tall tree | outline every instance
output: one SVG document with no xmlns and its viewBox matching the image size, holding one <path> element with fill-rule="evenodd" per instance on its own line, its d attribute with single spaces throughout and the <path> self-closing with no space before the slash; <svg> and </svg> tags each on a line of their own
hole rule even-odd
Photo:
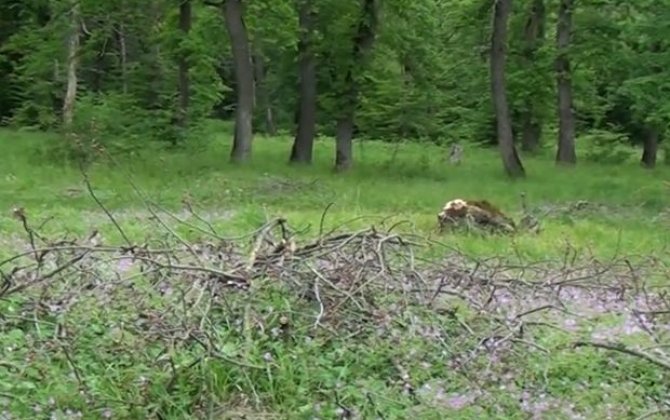
<svg viewBox="0 0 670 420">
<path fill-rule="evenodd" d="M 0 2 L 0 46 L 3 46 L 9 40 L 25 26 L 26 9 L 29 5 L 17 1 L 13 2 Z M 20 61 L 24 53 L 23 51 L 6 51 L 0 47 L 0 86 L 11 86 L 12 74 L 16 71 L 15 67 Z M 0 126 L 4 123 L 5 119 L 11 117 L 15 109 L 20 103 L 19 99 L 11 89 L 0 89 Z"/>
<path fill-rule="evenodd" d="M 374 44 L 378 23 L 378 0 L 361 0 L 361 14 L 353 40 L 352 59 L 349 64 L 344 76 L 345 89 L 342 95 L 343 107 L 341 112 L 337 119 L 336 132 L 335 170 L 344 171 L 350 168 L 353 163 L 353 149 L 352 144 L 355 121 L 356 109 L 358 105 L 359 85 L 359 72 L 364 64 L 364 60 Z"/>
<path fill-rule="evenodd" d="M 234 67 L 237 102 L 235 122 L 235 131 L 231 153 L 231 160 L 235 162 L 244 162 L 251 158 L 253 135 L 254 81 L 254 76 L 248 35 L 246 26 L 244 22 L 242 0 L 225 0 L 223 7 L 226 26 L 230 38 Z"/>
<path fill-rule="evenodd" d="M 182 42 L 179 54 L 178 64 L 179 84 L 179 104 L 177 121 L 180 126 L 186 127 L 188 123 L 188 111 L 190 99 L 189 61 L 190 49 L 185 46 L 189 44 L 188 37 L 192 24 L 192 7 L 191 0 L 180 0 L 179 15 L 179 27 L 182 37 Z"/>
<path fill-rule="evenodd" d="M 263 120 L 265 124 L 265 131 L 270 135 L 275 135 L 277 130 L 276 129 L 273 107 L 270 98 L 268 87 L 266 64 L 265 65 L 266 59 L 260 46 L 259 47 L 260 42 L 256 42 L 254 46 L 254 54 L 253 58 L 255 83 L 256 105 L 258 107 L 263 111 Z"/>
<path fill-rule="evenodd" d="M 66 91 L 64 99 L 62 112 L 64 125 L 69 128 L 73 121 L 78 85 L 78 77 L 77 73 L 79 65 L 79 56 L 81 29 L 80 14 L 80 7 L 79 2 L 74 1 L 70 9 L 70 31 L 68 43 L 67 70 L 67 80 Z"/>
<path fill-rule="evenodd" d="M 128 56 L 125 25 L 121 22 L 115 29 L 119 52 L 120 57 L 120 67 L 122 88 L 122 92 L 127 95 L 128 91 Z"/>
<path fill-rule="evenodd" d="M 491 40 L 490 65 L 491 88 L 496 118 L 496 128 L 499 148 L 506 173 L 512 177 L 525 177 L 525 171 L 514 144 L 511 117 L 507 97 L 505 75 L 507 30 L 508 20 L 512 4 L 511 0 L 496 0 L 494 5 L 493 22 L 493 28 Z"/>
<path fill-rule="evenodd" d="M 536 59 L 536 55 L 539 48 L 544 40 L 545 34 L 545 24 L 546 14 L 544 0 L 532 0 L 531 6 L 524 27 L 524 42 L 523 53 L 524 65 L 528 68 L 532 67 Z M 524 108 L 522 112 L 522 150 L 530 152 L 534 152 L 538 149 L 542 132 L 542 122 L 536 108 L 534 95 L 528 92 L 524 102 Z"/>
<path fill-rule="evenodd" d="M 641 160 L 641 164 L 645 167 L 650 169 L 656 167 L 659 138 L 659 130 L 655 127 L 649 124 L 645 129 L 646 133 L 645 134 L 643 148 L 643 152 Z"/>
<path fill-rule="evenodd" d="M 299 94 L 297 126 L 297 130 L 290 156 L 290 162 L 299 163 L 311 163 L 312 159 L 314 138 L 316 133 L 317 82 L 315 53 L 313 44 L 315 15 L 313 0 L 301 0 L 299 8 L 299 18 L 300 34 L 298 46 L 299 62 Z"/>
<path fill-rule="evenodd" d="M 575 126 L 573 110 L 573 100 L 570 61 L 568 51 L 571 43 L 573 0 L 560 0 L 556 35 L 557 41 L 556 76 L 557 80 L 559 129 L 558 148 L 556 156 L 556 162 L 560 164 L 574 165 L 576 163 L 575 138 Z"/>
</svg>

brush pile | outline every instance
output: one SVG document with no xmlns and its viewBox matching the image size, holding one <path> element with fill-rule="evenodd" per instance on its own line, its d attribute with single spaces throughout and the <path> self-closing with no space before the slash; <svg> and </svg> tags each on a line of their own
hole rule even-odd
<svg viewBox="0 0 670 420">
<path fill-rule="evenodd" d="M 27 250 L 0 262 L 3 283 L 0 289 L 0 298 L 22 314 L 63 315 L 82 302 L 93 299 L 97 308 L 109 308 L 119 304 L 134 315 L 139 323 L 154 331 L 159 324 L 174 332 L 175 325 L 191 326 L 190 335 L 208 322 L 208 317 L 225 306 L 224 301 L 238 294 L 252 294 L 270 288 L 280 288 L 301 299 L 313 310 L 313 325 L 335 333 L 344 326 L 351 331 L 370 326 L 381 319 L 415 310 L 441 311 L 457 302 L 466 306 L 480 327 L 494 328 L 486 334 L 463 324 L 465 330 L 483 339 L 487 336 L 507 336 L 508 340 L 521 334 L 520 327 L 527 316 L 543 314 L 544 321 L 561 322 L 564 317 L 583 319 L 596 308 L 634 314 L 645 313 L 649 321 L 665 317 L 665 325 L 670 324 L 670 300 L 650 291 L 644 284 L 642 270 L 633 268 L 626 258 L 603 264 L 593 257 L 578 263 L 576 254 L 561 263 L 551 262 L 532 264 L 511 263 L 508 258 L 475 259 L 445 248 L 437 258 L 426 258 L 426 253 L 444 247 L 413 235 L 402 235 L 373 227 L 355 232 L 330 232 L 302 242 L 284 219 L 274 219 L 249 235 L 236 238 L 224 238 L 212 229 L 206 230 L 209 239 L 191 243 L 186 241 L 154 211 L 155 220 L 168 233 L 151 244 L 112 246 L 96 243 L 95 237 L 84 240 L 48 240 L 31 228 L 24 213 L 17 212 L 29 237 Z M 651 261 L 644 264 L 646 272 L 668 270 Z M 652 334 L 656 341 L 662 332 Z M 545 315 L 552 312 L 561 316 Z"/>
</svg>

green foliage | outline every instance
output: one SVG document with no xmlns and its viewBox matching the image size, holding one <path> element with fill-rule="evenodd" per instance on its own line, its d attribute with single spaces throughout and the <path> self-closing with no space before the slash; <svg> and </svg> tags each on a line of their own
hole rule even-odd
<svg viewBox="0 0 670 420">
<path fill-rule="evenodd" d="M 360 138 L 378 138 L 394 141 L 410 139 L 444 144 L 453 142 L 494 143 L 488 59 L 491 2 L 476 0 L 410 2 L 391 0 L 381 2 L 375 43 L 368 60 L 354 70 L 354 79 L 361 85 L 355 131 Z M 141 146 L 151 139 L 165 139 L 173 143 L 187 138 L 175 125 L 178 105 L 178 59 L 186 55 L 190 68 L 190 93 L 189 120 L 195 128 L 208 116 L 232 117 L 236 100 L 229 41 L 220 8 L 193 1 L 193 27 L 186 38 L 178 28 L 179 8 L 167 0 L 94 2 L 87 0 L 80 2 L 83 35 L 80 54 L 78 111 L 89 117 L 100 113 L 111 115 L 116 102 L 119 113 L 130 111 L 131 117 L 116 115 L 130 126 L 110 131 L 110 136 L 126 131 L 128 147 L 138 138 Z M 670 85 L 665 45 L 670 7 L 667 1 L 630 3 L 606 0 L 575 4 L 573 40 L 570 52 L 578 134 L 591 138 L 596 131 L 602 142 L 619 140 L 618 133 L 625 133 L 634 143 L 640 143 L 639 129 L 651 124 L 665 134 L 670 106 L 664 94 Z M 8 81 L 1 95 L 10 99 L 11 110 L 2 112 L 16 125 L 46 129 L 59 128 L 65 88 L 69 1 L 0 5 L 0 14 L 17 18 L 1 24 L 0 79 Z M 258 98 L 253 122 L 259 132 L 269 112 L 280 132 L 293 132 L 297 95 L 297 5 L 294 1 L 245 0 L 245 19 L 255 60 L 262 60 L 265 73 L 257 82 Z M 545 38 L 539 41 L 529 61 L 525 33 L 532 1 L 515 2 L 510 22 L 506 79 L 516 138 L 520 136 L 522 113 L 529 108 L 546 129 L 556 126 L 555 58 L 556 2 L 546 1 Z M 334 123 L 341 108 L 346 74 L 353 58 L 353 40 L 361 11 L 360 1 L 313 0 L 317 19 L 314 42 L 318 63 L 318 124 L 321 134 L 334 135 Z M 601 156 L 589 139 L 586 154 L 595 159 L 615 160 L 620 158 Z M 544 146 L 555 143 L 544 131 Z M 142 123 L 140 116 L 152 122 Z"/>
<path fill-rule="evenodd" d="M 584 149 L 584 155 L 586 159 L 595 162 L 607 164 L 620 164 L 630 160 L 632 152 L 628 146 L 629 140 L 625 134 L 618 133 L 611 131 L 595 129 L 581 135 L 577 140 Z"/>
<path fill-rule="evenodd" d="M 152 139 L 145 133 L 160 133 L 165 127 L 169 126 L 169 116 L 160 116 L 157 112 L 152 113 L 145 111 L 137 104 L 136 100 L 128 95 L 118 94 L 101 94 L 85 93 L 78 98 L 77 109 L 73 123 L 64 141 L 52 145 L 50 152 L 65 159 L 73 159 L 88 162 L 97 157 L 101 147 L 113 154 L 129 152 L 147 147 L 146 142 Z"/>
</svg>

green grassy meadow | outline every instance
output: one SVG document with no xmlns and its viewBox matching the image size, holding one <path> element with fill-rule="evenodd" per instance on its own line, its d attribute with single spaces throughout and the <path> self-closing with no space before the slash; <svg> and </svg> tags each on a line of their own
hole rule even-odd
<svg viewBox="0 0 670 420">
<path fill-rule="evenodd" d="M 398 316 L 388 334 L 350 338 L 345 332 L 330 336 L 309 333 L 314 308 L 278 284 L 268 284 L 252 294 L 231 296 L 231 313 L 246 317 L 250 311 L 266 326 L 262 330 L 241 328 L 230 314 L 207 328 L 225 357 L 202 359 L 195 345 L 175 345 L 165 351 L 145 337 L 123 333 L 125 324 L 133 322 L 132 293 L 109 300 L 104 308 L 87 294 L 66 314 L 56 315 L 25 309 L 20 296 L 0 301 L 0 418 L 173 418 L 400 419 L 418 416 L 423 419 L 526 418 L 591 419 L 667 418 L 670 373 L 639 358 L 596 349 L 570 350 L 570 333 L 541 326 L 534 335 L 536 346 L 508 353 L 495 363 L 477 357 L 467 375 L 451 366 L 460 350 L 478 347 L 481 336 L 462 333 L 461 323 L 484 332 L 489 322 L 472 309 L 464 309 L 459 319 L 422 308 Z M 141 242 L 157 233 L 148 227 L 149 211 L 128 180 L 132 180 L 154 202 L 185 219 L 182 201 L 185 197 L 225 237 L 253 231 L 272 217 L 283 216 L 306 237 L 317 236 L 324 212 L 331 202 L 323 223 L 329 229 L 349 230 L 405 222 L 397 229 L 430 238 L 447 246 L 426 250 L 426 257 L 438 259 L 453 247 L 474 258 L 511 255 L 524 262 L 561 259 L 569 247 L 601 259 L 624 255 L 634 264 L 652 255 L 667 264 L 670 223 L 670 166 L 643 170 L 634 159 L 624 165 L 603 165 L 580 161 L 576 168 L 555 168 L 551 150 L 539 157 L 523 157 L 528 177 L 512 182 L 504 177 L 496 149 L 466 148 L 462 164 L 454 167 L 447 162 L 448 149 L 426 144 L 389 145 L 370 141 L 355 145 L 356 167 L 348 174 L 334 174 L 332 170 L 333 141 L 319 138 L 315 146 L 315 163 L 308 167 L 287 165 L 291 139 L 256 137 L 253 162 L 239 167 L 228 163 L 229 132 L 206 134 L 193 145 L 177 150 L 149 150 L 118 159 L 119 166 L 96 162 L 87 171 L 96 195 L 118 220 L 133 241 Z M 84 237 L 97 228 L 107 244 L 122 245 L 121 236 L 87 191 L 78 167 L 45 159 L 54 135 L 4 130 L 0 132 L 0 149 L 5 152 L 0 174 L 0 256 L 7 257 L 26 247 L 25 231 L 12 214 L 13 207 L 23 207 L 30 222 L 49 238 Z M 542 232 L 511 237 L 436 233 L 436 215 L 446 201 L 457 197 L 489 200 L 517 220 L 521 216 L 520 193 L 526 192 L 531 210 L 542 222 Z M 611 309 L 585 323 L 580 335 L 620 323 L 623 314 Z M 290 318 L 294 329 L 289 339 L 278 339 L 270 333 L 282 315 Z M 59 322 L 68 325 L 69 354 L 54 344 Z M 442 332 L 441 340 L 433 340 L 413 327 L 418 318 Z M 200 232 L 175 223 L 174 230 L 195 241 Z M 166 310 L 167 303 L 152 295 L 151 308 Z M 570 206 L 584 200 L 590 205 L 579 211 Z M 660 272 L 656 287 L 670 287 Z M 139 278 L 136 288 L 148 286 Z M 635 335 L 625 338 L 635 345 Z"/>
<path fill-rule="evenodd" d="M 120 169 L 101 163 L 88 169 L 91 182 L 98 196 L 108 208 L 122 212 L 126 218 L 142 217 L 144 205 L 128 182 L 128 175 L 154 201 L 171 210 L 179 210 L 186 195 L 203 212 L 222 215 L 211 220 L 227 232 L 244 232 L 255 228 L 269 218 L 282 215 L 296 224 L 317 226 L 326 206 L 331 203 L 326 222 L 331 224 L 366 225 L 387 218 L 394 221 L 405 220 L 413 230 L 426 234 L 434 233 L 436 214 L 445 202 L 456 197 L 488 200 L 517 220 L 521 212 L 520 193 L 525 191 L 530 207 L 539 218 L 550 211 L 544 222 L 544 233 L 538 237 L 520 237 L 514 242 L 529 257 L 541 257 L 563 251 L 566 241 L 579 248 L 589 247 L 605 255 L 622 250 L 629 254 L 664 253 L 667 242 L 666 230 L 658 228 L 670 224 L 666 211 L 670 203 L 670 167 L 660 166 L 654 171 L 642 170 L 634 160 L 625 165 L 600 165 L 582 162 L 575 169 L 555 168 L 550 153 L 538 158 L 523 157 L 529 178 L 511 183 L 503 175 L 496 150 L 467 149 L 462 166 L 450 166 L 446 161 L 447 149 L 431 145 L 405 144 L 399 146 L 370 142 L 356 146 L 357 165 L 351 173 L 336 175 L 331 170 L 332 143 L 327 139 L 320 139 L 315 146 L 315 161 L 312 167 L 287 166 L 291 138 L 256 138 L 253 163 L 240 168 L 228 163 L 228 137 L 225 133 L 198 143 L 207 145 L 176 151 L 153 151 L 121 160 Z M 37 150 L 46 153 L 46 143 L 56 140 L 45 135 L 4 131 L 0 133 L 0 144 L 8 157 L 1 168 L 0 205 L 5 210 L 0 217 L 0 227 L 6 232 L 18 228 L 10 213 L 12 206 L 23 206 L 33 218 L 54 217 L 45 227 L 56 232 L 66 230 L 83 234 L 96 227 L 114 236 L 96 204 L 87 193 L 78 167 L 46 163 Z M 509 246 L 509 238 L 480 238 L 458 237 L 458 246 L 473 253 L 492 253 Z M 559 208 L 582 200 L 601 206 L 600 210 L 579 214 L 572 214 Z M 130 222 L 127 227 L 132 232 L 137 224 Z"/>
</svg>

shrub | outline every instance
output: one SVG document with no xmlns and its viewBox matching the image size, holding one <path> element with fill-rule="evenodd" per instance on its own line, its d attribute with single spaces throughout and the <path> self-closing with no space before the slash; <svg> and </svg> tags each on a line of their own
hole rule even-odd
<svg viewBox="0 0 670 420">
<path fill-rule="evenodd" d="M 586 133 L 579 136 L 576 143 L 583 145 L 584 154 L 586 160 L 600 163 L 611 164 L 619 164 L 631 159 L 631 151 L 630 146 L 626 146 L 629 142 L 628 136 L 624 134 L 605 130 L 592 129 Z"/>
</svg>

